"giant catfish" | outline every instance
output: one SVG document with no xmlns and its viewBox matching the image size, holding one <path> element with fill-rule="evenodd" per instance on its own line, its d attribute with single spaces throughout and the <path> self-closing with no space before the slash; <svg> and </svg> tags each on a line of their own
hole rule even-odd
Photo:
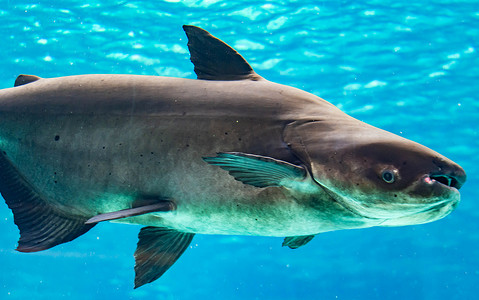
<svg viewBox="0 0 479 300">
<path fill-rule="evenodd" d="M 256 74 L 244 58 L 228 45 L 197 26 L 184 26 L 197 80 L 154 76 L 118 75 L 81 75 L 46 79 L 31 75 L 19 75 L 14 87 L 0 91 L 0 190 L 21 233 L 17 250 L 23 252 L 41 251 L 72 240 L 85 233 L 99 222 L 108 220 L 143 225 L 135 254 L 135 288 L 156 280 L 180 257 L 196 234 L 284 236 L 283 246 L 299 248 L 321 232 L 377 226 L 397 226 L 426 223 L 443 218 L 456 207 L 460 199 L 459 189 L 467 179 L 464 170 L 451 160 L 419 144 L 354 119 L 323 99 L 299 89 L 270 82 Z"/>
</svg>

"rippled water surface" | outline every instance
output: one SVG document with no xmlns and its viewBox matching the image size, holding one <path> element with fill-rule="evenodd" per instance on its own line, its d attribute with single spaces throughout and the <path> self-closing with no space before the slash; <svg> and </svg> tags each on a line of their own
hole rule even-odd
<svg viewBox="0 0 479 300">
<path fill-rule="evenodd" d="M 478 136 L 479 106 L 479 5 L 477 1 L 218 1 L 90 1 L 86 2 L 69 0 L 36 2 L 2 0 L 0 7 L 0 88 L 11 87 L 18 74 L 33 74 L 44 77 L 92 73 L 143 74 L 195 78 L 181 25 L 186 24 L 201 26 L 237 49 L 251 64 L 257 73 L 270 80 L 309 91 L 331 102 L 356 118 L 431 147 L 462 165 L 468 173 L 468 181 L 462 190 L 462 201 L 457 209 L 445 219 L 426 225 L 392 228 L 374 228 L 321 234 L 306 246 L 296 250 L 281 248 L 282 238 L 230 236 L 196 236 L 191 247 L 162 279 L 133 291 L 133 255 L 140 227 L 116 224 L 101 224 L 77 240 L 40 253 L 26 254 L 14 252 L 18 235 L 11 212 L 4 203 L 0 204 L 0 299 L 60 299 L 404 299 L 472 299 L 478 296 L 479 272 Z"/>
</svg>

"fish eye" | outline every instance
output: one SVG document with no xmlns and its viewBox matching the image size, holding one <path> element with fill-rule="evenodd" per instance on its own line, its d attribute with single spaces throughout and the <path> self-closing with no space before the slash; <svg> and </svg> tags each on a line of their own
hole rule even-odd
<svg viewBox="0 0 479 300">
<path fill-rule="evenodd" d="M 384 170 L 382 173 L 382 179 L 387 183 L 393 183 L 395 180 L 395 175 L 394 171 L 390 170 Z"/>
</svg>

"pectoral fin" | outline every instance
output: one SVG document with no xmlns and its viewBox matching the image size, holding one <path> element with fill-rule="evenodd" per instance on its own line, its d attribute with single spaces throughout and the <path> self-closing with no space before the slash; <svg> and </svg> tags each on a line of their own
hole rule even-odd
<svg viewBox="0 0 479 300">
<path fill-rule="evenodd" d="M 218 153 L 216 157 L 204 157 L 203 160 L 212 165 L 218 166 L 226 171 L 237 180 L 247 184 L 259 187 L 284 186 L 291 181 L 300 181 L 306 178 L 306 171 L 303 167 L 269 157 L 257 155 L 234 152 L 227 152 L 223 153 Z"/>
<path fill-rule="evenodd" d="M 167 271 L 185 251 L 194 236 L 194 233 L 188 233 L 180 232 L 166 228 L 158 227 L 145 227 L 140 230 L 138 244 L 134 255 L 136 263 L 135 268 L 135 289 L 145 284 L 152 282 L 157 279 Z"/>
<path fill-rule="evenodd" d="M 133 208 L 116 211 L 97 215 L 87 220 L 84 224 L 95 224 L 103 221 L 107 221 L 129 217 L 136 216 L 152 212 L 169 211 L 175 210 L 176 206 L 174 202 L 167 200 L 160 200 L 153 203 L 149 202 L 141 201 L 143 203 L 140 205 L 135 205 L 135 202 Z"/>
<path fill-rule="evenodd" d="M 306 244 L 311 241 L 314 237 L 316 235 L 306 235 L 304 236 L 299 236 L 285 237 L 284 242 L 283 240 L 282 247 L 287 246 L 292 249 L 296 249 Z"/>
</svg>

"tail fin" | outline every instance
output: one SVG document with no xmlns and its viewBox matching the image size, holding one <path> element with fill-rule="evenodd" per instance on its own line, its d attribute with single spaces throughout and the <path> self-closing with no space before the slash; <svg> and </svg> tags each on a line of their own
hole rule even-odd
<svg viewBox="0 0 479 300">
<path fill-rule="evenodd" d="M 17 250 L 21 252 L 34 252 L 48 249 L 59 244 L 71 241 L 91 229 L 95 224 L 84 225 L 88 218 L 75 215 L 61 210 L 53 204 L 45 200 L 42 196 L 23 176 L 8 159 L 5 152 L 0 152 L 0 192 L 4 198 L 9 208 L 13 211 L 14 217 L 14 221 L 20 231 L 20 237 L 18 244 Z"/>
</svg>

